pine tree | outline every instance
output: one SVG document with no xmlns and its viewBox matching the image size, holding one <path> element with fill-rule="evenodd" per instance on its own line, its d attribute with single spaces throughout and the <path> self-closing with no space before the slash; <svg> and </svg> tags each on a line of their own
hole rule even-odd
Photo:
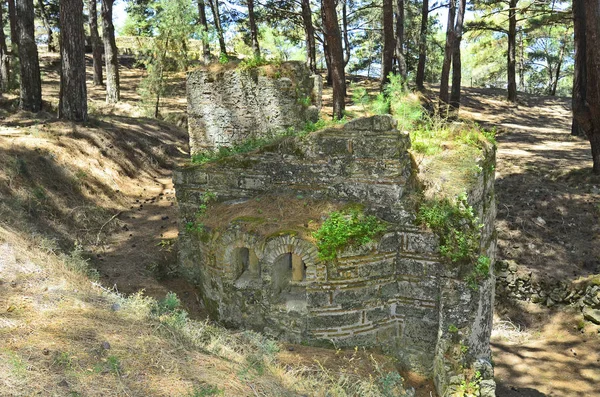
<svg viewBox="0 0 600 397">
<path fill-rule="evenodd" d="M 42 108 L 42 98 L 40 73 L 38 53 L 34 33 L 34 11 L 33 0 L 17 0 L 16 5 L 16 15 L 18 39 L 18 45 L 20 72 L 20 101 L 19 105 L 20 109 L 35 112 L 39 112 Z"/>
</svg>

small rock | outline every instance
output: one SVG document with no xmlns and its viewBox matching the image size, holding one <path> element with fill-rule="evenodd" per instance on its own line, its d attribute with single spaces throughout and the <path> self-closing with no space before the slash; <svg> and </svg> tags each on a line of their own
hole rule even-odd
<svg viewBox="0 0 600 397">
<path fill-rule="evenodd" d="M 548 307 L 552 307 L 556 304 L 555 303 L 551 298 L 548 298 L 546 302 L 546 306 Z"/>
<path fill-rule="evenodd" d="M 69 383 L 65 380 L 63 379 L 62 381 L 58 383 L 58 386 L 65 387 L 69 387 Z"/>
<path fill-rule="evenodd" d="M 109 342 L 105 341 L 101 344 L 102 349 L 107 350 L 109 350 L 111 347 Z"/>
<path fill-rule="evenodd" d="M 295 350 L 293 346 L 289 346 L 288 349 L 288 351 L 294 351 Z"/>
<path fill-rule="evenodd" d="M 169 219 L 169 217 L 168 216 L 164 216 L 160 219 L 164 221 L 165 220 Z"/>
<path fill-rule="evenodd" d="M 583 307 L 583 315 L 584 319 L 592 322 L 595 324 L 600 325 L 600 310 L 587 307 Z"/>
<path fill-rule="evenodd" d="M 48 348 L 44 348 L 42 351 L 42 354 L 47 356 L 48 354 L 49 356 L 50 350 Z"/>
<path fill-rule="evenodd" d="M 488 379 L 490 380 L 483 380 L 480 382 L 479 389 L 479 396 L 482 397 L 495 397 L 496 395 L 496 384 L 494 380 L 492 379 Z"/>
<path fill-rule="evenodd" d="M 121 306 L 119 305 L 121 304 L 115 303 L 111 305 L 111 309 L 112 311 L 116 311 L 120 310 Z"/>
</svg>

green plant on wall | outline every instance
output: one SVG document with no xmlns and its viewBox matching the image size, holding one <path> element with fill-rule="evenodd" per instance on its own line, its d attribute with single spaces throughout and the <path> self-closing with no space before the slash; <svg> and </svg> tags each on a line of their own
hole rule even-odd
<svg viewBox="0 0 600 397">
<path fill-rule="evenodd" d="M 441 255 L 454 265 L 469 269 L 465 280 L 474 291 L 478 288 L 479 283 L 487 277 L 489 273 L 490 259 L 480 254 L 480 241 L 481 235 L 480 230 L 483 226 L 467 201 L 467 195 L 463 193 L 454 200 L 447 198 L 439 200 L 426 200 L 420 207 L 416 221 L 430 228 L 439 238 L 440 242 L 439 249 Z"/>
<path fill-rule="evenodd" d="M 337 256 L 339 251 L 347 247 L 357 247 L 365 244 L 369 242 L 375 237 L 383 233 L 387 228 L 384 222 L 374 216 L 366 215 L 360 209 L 352 209 L 345 211 L 333 211 L 317 231 L 313 233 L 313 237 L 317 240 L 317 245 L 319 252 L 319 258 L 327 261 L 334 260 Z"/>
<path fill-rule="evenodd" d="M 200 220 L 207 210 L 208 204 L 216 199 L 216 195 L 212 192 L 205 192 L 200 198 L 201 203 L 198 208 L 194 215 L 194 219 L 186 223 L 186 232 L 200 234 L 204 233 L 204 224 Z"/>
</svg>

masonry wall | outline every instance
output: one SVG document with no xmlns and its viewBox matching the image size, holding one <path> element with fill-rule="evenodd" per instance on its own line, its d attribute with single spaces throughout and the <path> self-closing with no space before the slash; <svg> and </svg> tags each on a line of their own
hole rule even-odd
<svg viewBox="0 0 600 397">
<path fill-rule="evenodd" d="M 311 76 L 307 67 L 302 62 L 286 62 L 276 67 L 268 65 L 249 69 L 213 66 L 189 72 L 187 77 L 188 125 L 192 153 L 221 146 L 231 146 L 251 138 L 270 137 L 291 128 L 302 129 L 308 120 L 316 121 L 319 115 L 322 85 L 320 76 Z"/>
<path fill-rule="evenodd" d="M 199 286 L 206 306 L 214 318 L 228 325 L 255 329 L 282 339 L 319 345 L 376 347 L 398 358 L 406 368 L 434 377 L 439 391 L 447 390 L 460 381 L 459 369 L 471 362 L 487 363 L 490 357 L 489 340 L 491 329 L 494 283 L 492 274 L 475 292 L 466 285 L 464 272 L 445 264 L 439 256 L 437 236 L 415 225 L 416 170 L 409 154 L 410 140 L 408 135 L 396 130 L 394 121 L 389 115 L 353 120 L 343 127 L 316 132 L 304 138 L 287 138 L 255 152 L 224 159 L 216 163 L 190 167 L 176 172 L 175 180 L 183 225 L 193 220 L 203 194 L 209 191 L 217 195 L 219 201 L 236 205 L 268 193 L 292 197 L 308 197 L 318 200 L 339 200 L 364 204 L 366 211 L 390 222 L 390 230 L 378 240 L 357 249 L 344 251 L 333 264 L 320 261 L 316 246 L 292 231 L 263 235 L 234 223 L 219 231 L 208 231 L 200 237 L 180 228 L 180 261 L 182 273 Z M 485 224 L 482 233 L 481 251 L 493 259 L 495 250 L 493 172 L 494 152 L 491 147 L 481 165 L 484 170 L 470 192 L 471 203 Z M 304 280 L 287 284 L 283 294 L 277 273 L 284 255 L 297 255 L 306 266 Z M 239 262 L 239 249 L 250 249 L 258 270 L 253 273 L 243 269 Z M 455 326 L 459 332 L 449 332 Z"/>
</svg>

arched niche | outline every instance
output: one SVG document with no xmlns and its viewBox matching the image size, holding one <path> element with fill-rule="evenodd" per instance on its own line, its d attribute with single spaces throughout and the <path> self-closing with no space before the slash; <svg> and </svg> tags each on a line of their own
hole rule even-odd
<svg viewBox="0 0 600 397">
<path fill-rule="evenodd" d="M 290 251 L 279 256 L 274 262 L 271 277 L 273 287 L 276 293 L 288 292 L 290 284 L 300 283 L 306 280 L 306 265 L 301 257 Z"/>
<path fill-rule="evenodd" d="M 246 247 L 238 247 L 233 250 L 231 257 L 232 265 L 235 270 L 235 274 L 239 277 L 243 275 L 247 277 L 260 277 L 260 267 L 257 255 L 253 249 Z"/>
</svg>

